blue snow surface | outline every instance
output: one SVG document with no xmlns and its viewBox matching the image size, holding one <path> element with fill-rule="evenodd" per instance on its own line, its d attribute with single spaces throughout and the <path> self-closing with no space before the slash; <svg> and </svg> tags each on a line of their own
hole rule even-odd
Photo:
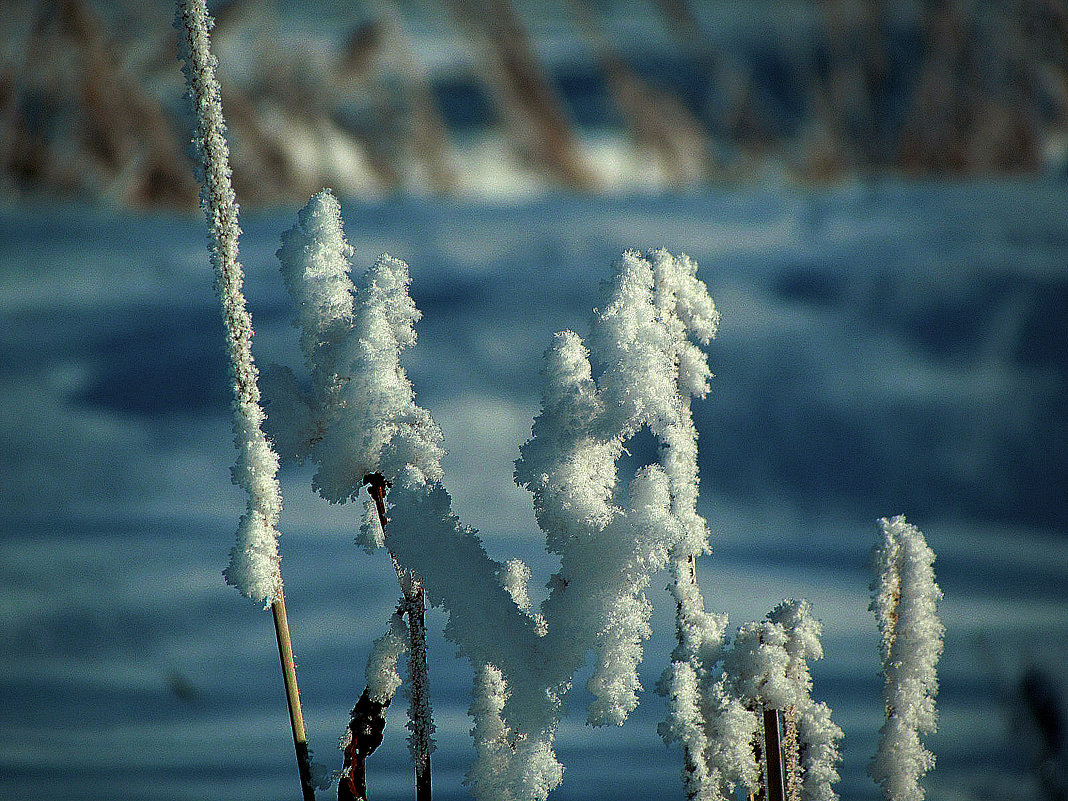
<svg viewBox="0 0 1068 801">
<path fill-rule="evenodd" d="M 695 405 L 701 437 L 702 510 L 712 524 L 714 553 L 698 564 L 707 603 L 737 624 L 759 618 L 785 597 L 807 597 L 823 622 L 826 658 L 814 665 L 814 696 L 829 703 L 845 732 L 842 798 L 875 799 L 879 792 L 865 775 L 883 713 L 867 563 L 879 517 L 902 513 L 923 529 L 936 552 L 947 634 L 941 669 L 940 730 L 928 742 L 939 762 L 925 782 L 931 799 L 1039 799 L 1034 731 L 1018 688 L 1027 669 L 1063 696 L 1068 638 L 1067 438 L 1068 186 L 1055 182 L 937 184 L 884 182 L 822 190 L 775 186 L 660 197 L 551 197 L 498 206 L 400 198 L 371 205 L 344 200 L 347 231 L 362 269 L 384 250 L 409 262 L 422 319 L 407 365 L 419 398 L 446 431 L 448 484 L 462 519 L 479 529 L 493 558 L 523 557 L 534 567 L 537 587 L 552 572 L 526 494 L 511 483 L 512 462 L 538 408 L 540 358 L 554 330 L 584 331 L 611 265 L 625 249 L 663 247 L 695 257 L 724 318 L 709 352 L 716 377 L 711 395 Z M 270 615 L 225 585 L 221 576 L 244 499 L 228 480 L 234 457 L 221 333 L 201 218 L 27 206 L 0 212 L 0 460 L 0 799 L 91 800 L 293 799 L 299 795 Z M 367 556 L 352 544 L 360 507 L 328 505 L 311 494 L 307 468 L 284 470 L 283 569 L 310 742 L 319 762 L 340 768 L 336 744 L 363 684 L 364 661 L 396 602 L 397 586 L 386 556 Z M 656 633 L 647 645 L 641 705 L 624 728 L 585 728 L 586 674 L 579 674 L 558 742 L 566 778 L 552 799 L 682 799 L 680 754 L 655 734 L 665 707 L 653 688 L 672 648 L 672 607 L 661 578 L 652 585 Z M 259 362 L 301 363 L 274 253 L 296 209 L 245 214 L 242 252 Z M 472 754 L 467 713 L 472 670 L 442 638 L 443 614 L 430 613 L 432 701 L 436 714 L 435 792 L 442 801 L 469 797 L 461 781 Z M 385 801 L 413 795 L 400 699 L 381 748 L 368 762 L 371 797 Z M 649 457 L 639 436 L 631 449 L 636 463 Z"/>
</svg>

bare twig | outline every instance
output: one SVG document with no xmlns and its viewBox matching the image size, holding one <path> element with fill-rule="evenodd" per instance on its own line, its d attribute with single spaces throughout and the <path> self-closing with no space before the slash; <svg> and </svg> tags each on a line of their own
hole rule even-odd
<svg viewBox="0 0 1068 801">
<path fill-rule="evenodd" d="M 433 729 L 430 712 L 425 619 L 425 595 L 422 583 L 412 572 L 402 567 L 391 551 L 391 556 L 404 597 L 404 610 L 408 618 L 409 642 L 409 673 L 411 726 L 413 734 L 413 759 L 416 764 L 416 801 L 431 801 L 431 749 L 430 736 Z M 375 505 L 383 531 L 388 523 L 385 508 L 385 493 L 390 484 L 379 472 L 364 476 L 364 483 Z"/>
<path fill-rule="evenodd" d="M 763 712 L 765 774 L 765 795 L 766 801 L 784 801 L 784 782 L 782 752 L 782 742 L 778 710 L 765 708 Z"/>
</svg>

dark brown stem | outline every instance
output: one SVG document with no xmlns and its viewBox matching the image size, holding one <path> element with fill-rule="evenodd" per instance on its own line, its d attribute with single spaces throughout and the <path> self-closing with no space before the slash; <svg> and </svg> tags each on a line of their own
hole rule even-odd
<svg viewBox="0 0 1068 801">
<path fill-rule="evenodd" d="M 409 641 L 409 671 L 410 705 L 417 746 L 412 755 L 418 752 L 419 756 L 414 758 L 416 763 L 416 801 L 432 801 L 431 790 L 430 735 L 432 728 L 430 716 L 425 617 L 425 594 L 421 581 L 407 569 L 403 568 L 391 551 L 392 559 L 404 597 L 404 609 L 408 619 Z M 379 473 L 364 475 L 364 483 L 375 505 L 383 531 L 388 523 L 385 508 L 385 491 L 391 484 Z"/>
<path fill-rule="evenodd" d="M 385 712 L 390 702 L 381 703 L 371 700 L 366 688 L 351 712 L 349 725 L 350 741 L 344 751 L 344 762 L 343 773 L 338 785 L 338 801 L 367 801 L 366 776 L 366 757 L 375 751 L 382 741 L 386 721 Z"/>
<path fill-rule="evenodd" d="M 763 714 L 765 774 L 765 795 L 766 801 L 785 801 L 781 735 L 778 710 L 764 708 Z"/>
</svg>

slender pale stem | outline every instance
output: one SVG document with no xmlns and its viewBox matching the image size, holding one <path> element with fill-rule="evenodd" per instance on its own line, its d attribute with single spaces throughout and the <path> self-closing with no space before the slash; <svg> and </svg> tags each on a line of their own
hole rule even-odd
<svg viewBox="0 0 1068 801">
<path fill-rule="evenodd" d="M 303 801 L 314 801 L 314 786 L 312 778 L 310 756 L 300 702 L 293 651 L 285 604 L 284 595 L 280 595 L 271 605 L 283 676 L 301 786 Z"/>
</svg>

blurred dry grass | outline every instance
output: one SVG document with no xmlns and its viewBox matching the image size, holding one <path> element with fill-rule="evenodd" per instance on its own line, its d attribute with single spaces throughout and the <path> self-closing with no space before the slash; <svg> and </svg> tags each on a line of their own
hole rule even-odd
<svg viewBox="0 0 1068 801">
<path fill-rule="evenodd" d="M 624 4 L 619 0 L 386 0 L 356 4 L 324 38 L 301 29 L 321 12 L 313 3 L 291 10 L 270 0 L 232 0 L 214 5 L 224 108 L 230 128 L 235 188 L 246 206 L 301 200 L 326 185 L 345 195 L 378 195 L 400 191 L 457 195 L 527 192 L 553 187 L 576 191 L 652 191 L 758 178 L 770 171 L 806 181 L 890 173 L 924 177 L 1063 171 L 1068 142 L 1068 14 L 1063 0 L 930 0 L 910 3 L 850 0 L 738 4 L 671 0 Z M 170 3 L 139 4 L 133 0 L 11 0 L 0 23 L 0 192 L 7 203 L 40 196 L 132 207 L 191 207 L 197 193 L 186 145 L 191 134 L 175 52 Z M 733 40 L 724 31 L 748 14 L 755 37 Z M 447 69 L 427 53 L 435 48 L 459 53 Z"/>
</svg>

